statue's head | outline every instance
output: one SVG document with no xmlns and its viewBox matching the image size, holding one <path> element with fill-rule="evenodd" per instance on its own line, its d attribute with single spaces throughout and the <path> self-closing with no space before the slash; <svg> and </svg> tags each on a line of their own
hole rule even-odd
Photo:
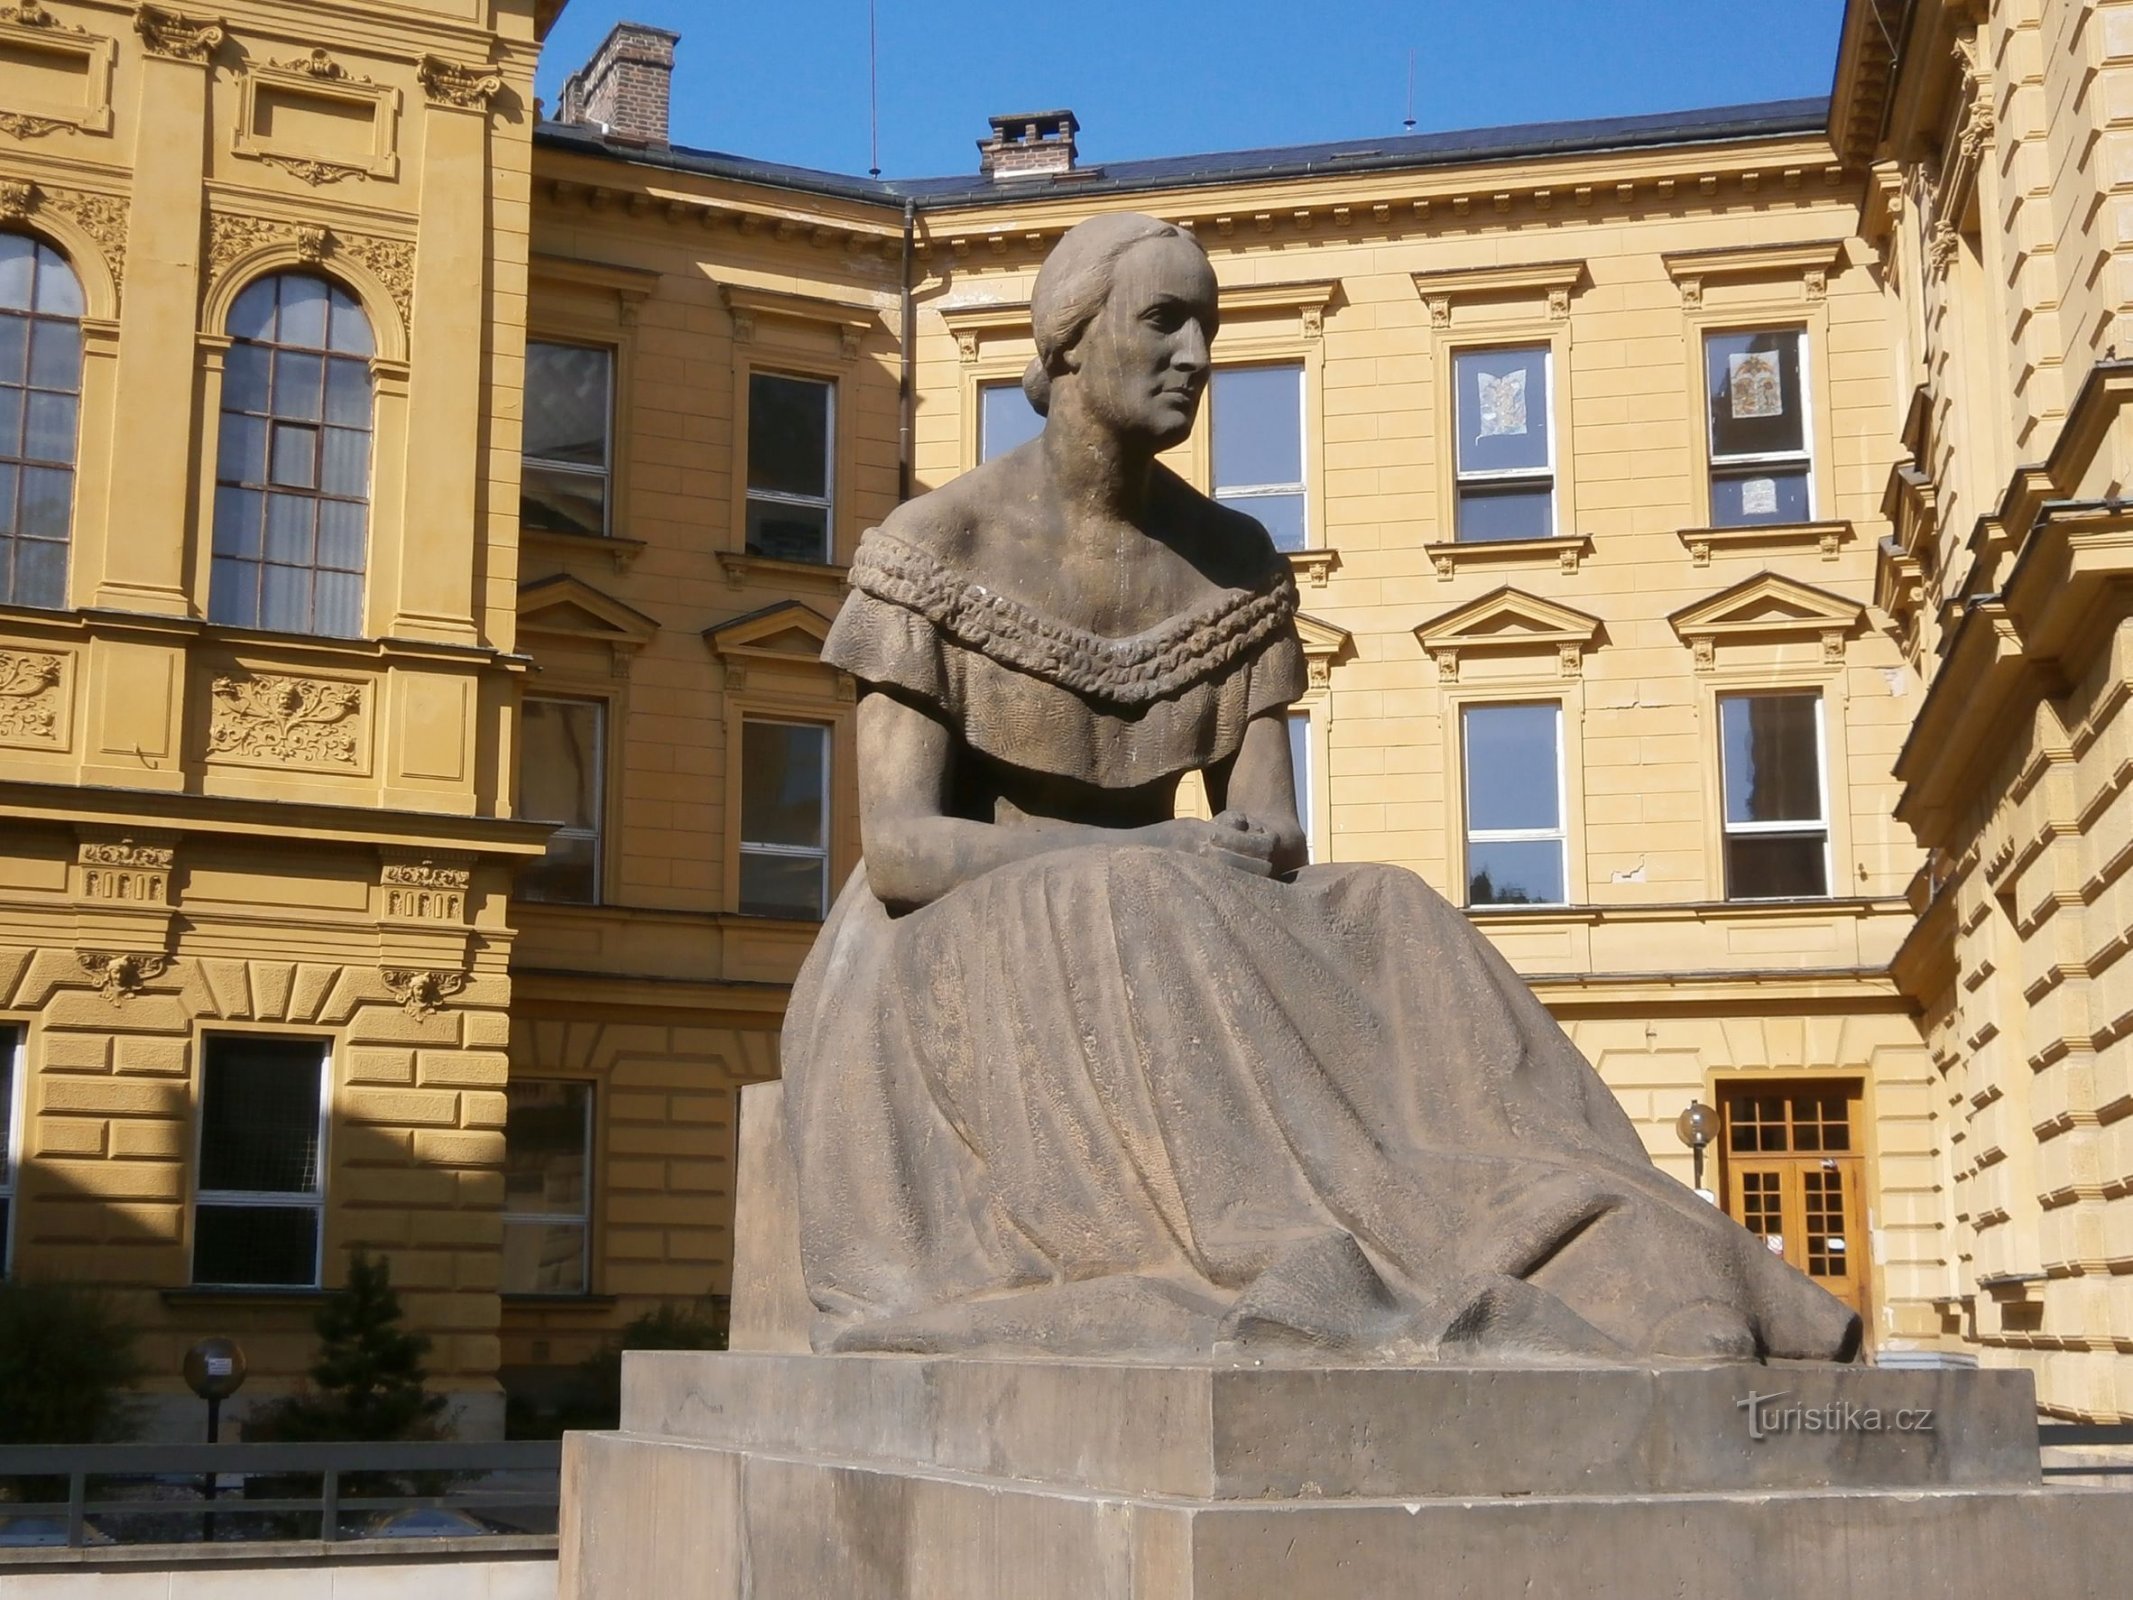
<svg viewBox="0 0 2133 1600">
<path fill-rule="evenodd" d="M 1218 325 L 1217 283 L 1204 251 L 1188 230 L 1139 213 L 1113 213 L 1090 218 L 1069 230 L 1042 265 L 1032 298 L 1032 325 L 1038 353 L 1022 380 L 1031 404 L 1040 414 L 1050 416 L 1058 385 L 1074 386 L 1082 413 L 1110 431 L 1143 440 L 1161 450 L 1188 437 L 1208 378 L 1208 353 Z"/>
</svg>

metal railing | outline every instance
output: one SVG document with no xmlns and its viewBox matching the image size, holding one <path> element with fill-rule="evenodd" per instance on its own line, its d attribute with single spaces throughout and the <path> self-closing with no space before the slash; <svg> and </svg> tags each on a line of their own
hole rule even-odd
<svg viewBox="0 0 2133 1600">
<path fill-rule="evenodd" d="M 471 1539 L 553 1534 L 559 1498 L 560 1442 L 487 1442 L 0 1446 L 0 1486 L 65 1480 L 66 1498 L 36 1501 L 0 1499 L 0 1549 L 30 1541 L 9 1534 L 39 1519 L 63 1523 L 65 1546 L 299 1537 L 329 1542 L 397 1536 L 390 1518 L 417 1510 L 457 1513 L 467 1526 L 450 1530 L 454 1537 Z M 181 1535 L 128 1539 L 127 1519 L 162 1530 L 176 1517 Z M 436 1486 L 438 1492 L 377 1492 L 379 1479 L 390 1489 L 407 1480 Z M 293 1493 L 290 1480 L 317 1480 L 317 1493 Z M 291 1518 L 298 1527 L 315 1521 L 316 1532 L 290 1534 Z"/>
<path fill-rule="evenodd" d="M 2040 1422 L 2038 1428 L 2040 1450 L 2102 1446 L 2133 1447 L 2133 1424 L 2100 1424 Z M 2122 1461 L 2114 1460 L 2090 1463 L 2046 1463 L 2041 1469 L 2045 1477 L 2094 1477 L 2133 1476 L 2133 1455 Z"/>
</svg>

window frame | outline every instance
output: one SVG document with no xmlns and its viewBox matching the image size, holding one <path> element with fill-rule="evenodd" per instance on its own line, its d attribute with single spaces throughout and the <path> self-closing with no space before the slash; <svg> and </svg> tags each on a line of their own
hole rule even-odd
<svg viewBox="0 0 2133 1600">
<path fill-rule="evenodd" d="M 1293 549 L 1275 546 L 1286 556 L 1322 548 L 1311 489 L 1313 461 L 1309 364 L 1302 355 L 1287 357 L 1256 354 L 1244 359 L 1219 361 L 1211 366 L 1204 400 L 1208 497 L 1250 515 L 1249 500 L 1256 498 L 1295 498 L 1301 501 L 1304 542 Z M 1297 455 L 1301 479 L 1292 483 L 1262 483 L 1223 489 L 1214 482 L 1216 411 L 1214 391 L 1222 376 L 1233 372 L 1293 370 L 1296 384 Z"/>
<path fill-rule="evenodd" d="M 1719 899 L 1730 905 L 1774 905 L 1811 903 L 1836 899 L 1836 860 L 1831 781 L 1831 744 L 1829 734 L 1828 695 L 1820 685 L 1778 685 L 1765 687 L 1720 687 L 1713 694 L 1717 789 Z M 1812 698 L 1815 704 L 1815 746 L 1820 814 L 1818 827 L 1822 842 L 1824 888 L 1818 895 L 1737 896 L 1732 890 L 1728 846 L 1734 837 L 1806 837 L 1816 830 L 1793 820 L 1770 823 L 1733 823 L 1727 808 L 1729 774 L 1726 759 L 1725 704 L 1732 700 L 1792 698 Z"/>
<path fill-rule="evenodd" d="M 1023 391 L 1019 371 L 1013 374 L 977 376 L 971 387 L 974 414 L 973 423 L 974 442 L 970 454 L 972 467 L 997 458 L 986 453 L 985 398 L 989 391 L 1002 390 Z M 1031 439 L 1040 438 L 1046 418 L 1037 415 L 1038 432 Z"/>
<path fill-rule="evenodd" d="M 1818 365 L 1812 361 L 1814 331 L 1807 320 L 1795 314 L 1743 321 L 1736 318 L 1701 323 L 1692 329 L 1692 349 L 1698 377 L 1696 390 L 1701 418 L 1703 511 L 1706 527 L 1747 529 L 1796 526 L 1813 522 L 1821 515 L 1823 500 L 1819 483 L 1822 454 L 1815 389 Z M 1715 338 L 1761 335 L 1789 334 L 1795 343 L 1801 422 L 1802 448 L 1791 452 L 1756 452 L 1722 456 L 1718 451 L 1709 376 L 1709 344 Z M 1808 499 L 1804 518 L 1719 523 L 1714 490 L 1720 478 L 1753 474 L 1741 471 L 1761 465 L 1803 469 Z"/>
<path fill-rule="evenodd" d="M 247 1292 L 298 1292 L 323 1288 L 331 1149 L 332 1101 L 336 1060 L 335 1041 L 331 1035 L 294 1034 L 275 1030 L 239 1030 L 219 1028 L 199 1034 L 199 1099 L 193 1114 L 192 1193 L 187 1218 L 187 1285 L 193 1288 Z M 209 1190 L 198 1182 L 204 1167 L 209 1053 L 215 1041 L 222 1039 L 266 1039 L 314 1044 L 318 1047 L 318 1179 L 315 1191 Z M 316 1214 L 313 1268 L 309 1284 L 203 1281 L 198 1277 L 197 1258 L 200 1211 L 205 1205 L 233 1209 L 312 1209 Z"/>
<path fill-rule="evenodd" d="M 555 824 L 548 840 L 589 836 L 593 849 L 591 876 L 594 895 L 589 900 L 544 899 L 522 895 L 514 881 L 511 897 L 515 903 L 528 905 L 596 907 L 608 904 L 607 877 L 608 852 L 606 846 L 611 810 L 609 787 L 614 771 L 610 741 L 613 706 L 609 697 L 592 694 L 578 694 L 567 692 L 524 694 L 521 699 L 521 722 L 525 703 L 536 701 L 588 706 L 596 713 L 595 744 L 598 767 L 592 787 L 595 817 L 589 829 L 573 824 Z M 530 817 L 524 810 L 523 764 L 527 753 L 523 736 L 518 741 L 519 770 L 514 775 L 514 794 L 523 820 L 546 823 L 548 819 Z"/>
<path fill-rule="evenodd" d="M 773 359 L 738 366 L 739 425 L 736 429 L 738 513 L 733 530 L 736 549 L 751 559 L 785 561 L 804 566 L 831 566 L 837 564 L 839 548 L 838 488 L 845 478 L 840 457 L 845 429 L 840 426 L 842 374 L 811 368 L 807 363 Z M 753 381 L 757 375 L 819 385 L 826 390 L 824 457 L 824 492 L 819 498 L 783 491 L 757 490 L 748 483 L 749 457 L 755 421 L 752 407 Z M 748 511 L 756 503 L 824 511 L 824 547 L 818 560 L 748 550 Z"/>
<path fill-rule="evenodd" d="M 1561 537 L 1564 525 L 1557 407 L 1559 366 L 1555 341 L 1549 337 L 1520 338 L 1509 334 L 1501 338 L 1472 338 L 1448 345 L 1447 371 L 1452 402 L 1447 411 L 1451 429 L 1448 458 L 1451 473 L 1450 526 L 1451 542 L 1466 546 L 1482 546 Z M 1465 357 L 1530 351 L 1541 355 L 1546 403 L 1540 410 L 1546 428 L 1547 468 L 1468 469 L 1460 462 L 1463 392 L 1459 382 L 1460 362 Z M 1464 494 L 1469 487 L 1536 485 L 1545 479 L 1550 503 L 1546 532 L 1514 541 L 1467 538 L 1462 529 Z"/>
<path fill-rule="evenodd" d="M 0 1019 L 0 1061 L 8 1070 L 7 1090 L 0 1097 L 0 1113 L 6 1120 L 0 1127 L 0 1200 L 7 1202 L 6 1222 L 0 1225 L 0 1283 L 13 1279 L 16 1235 L 19 1227 L 21 1154 L 28 1103 L 28 1028 L 23 1022 Z"/>
<path fill-rule="evenodd" d="M 1460 906 L 1471 911 L 1559 911 L 1576 906 L 1570 844 L 1572 808 L 1566 741 L 1567 704 L 1562 696 L 1516 693 L 1514 685 L 1510 694 L 1483 692 L 1454 701 L 1459 730 L 1457 795 L 1461 845 L 1459 867 Z M 1473 825 L 1471 782 L 1472 771 L 1468 727 L 1469 714 L 1480 709 L 1545 706 L 1554 712 L 1557 824 L 1554 829 L 1476 829 Z M 1562 898 L 1551 902 L 1505 902 L 1477 903 L 1472 900 L 1473 848 L 1476 844 L 1553 842 L 1557 847 L 1563 889 Z"/>
<path fill-rule="evenodd" d="M 581 1287 L 576 1290 L 515 1289 L 500 1286 L 499 1294 L 512 1299 L 581 1299 L 594 1294 L 592 1245 L 598 1152 L 597 1142 L 599 1085 L 597 1079 L 529 1073 L 523 1076 L 514 1073 L 506 1087 L 508 1119 L 508 1090 L 514 1084 L 557 1083 L 580 1085 L 584 1090 L 583 1149 L 585 1178 L 582 1211 L 575 1213 L 502 1212 L 505 1232 L 514 1226 L 577 1226 L 580 1230 Z"/>
<path fill-rule="evenodd" d="M 834 723 L 797 714 L 742 709 L 738 721 L 738 738 L 744 742 L 748 724 L 808 728 L 822 739 L 821 818 L 820 847 L 765 844 L 747 839 L 746 786 L 742 784 L 734 822 L 736 857 L 733 902 L 736 914 L 773 920 L 826 920 L 833 900 L 831 865 L 835 834 L 834 811 L 837 728 Z M 817 859 L 821 875 L 821 914 L 813 919 L 783 918 L 776 913 L 747 911 L 742 905 L 740 870 L 750 856 L 775 859 Z"/>
<path fill-rule="evenodd" d="M 531 348 L 536 345 L 595 351 L 607 357 L 603 435 L 604 464 L 597 468 L 540 456 L 521 446 L 521 470 L 528 466 L 575 476 L 597 479 L 602 485 L 602 525 L 597 537 L 614 538 L 618 489 L 619 399 L 623 351 L 612 341 L 589 337 L 566 337 L 528 330 L 525 373 L 526 387 L 531 388 L 532 368 Z M 595 537 L 564 529 L 534 529 L 535 536 L 574 537 Z"/>
<path fill-rule="evenodd" d="M 75 571 L 84 482 L 84 445 L 89 417 L 92 319 L 90 285 L 71 253 L 28 227 L 0 227 L 0 234 L 23 240 L 31 247 L 31 290 L 29 304 L 21 309 L 0 307 L 0 318 L 19 318 L 25 325 L 25 367 L 21 386 L 7 384 L 23 397 L 17 421 L 24 449 L 0 446 L 0 466 L 11 468 L 16 478 L 6 509 L 11 525 L 0 537 L 0 602 L 29 609 L 67 610 Z M 20 523 L 24 475 L 31 471 L 64 470 L 68 476 L 65 529 L 56 540 L 23 533 Z M 72 397 L 75 423 L 64 463 L 52 457 L 33 457 L 27 453 L 29 399 L 36 394 Z M 72 390 L 60 390 L 36 384 L 29 349 L 38 323 L 58 323 L 72 326 L 76 351 Z M 57 546 L 62 563 L 56 600 L 27 600 L 14 594 L 14 572 L 25 545 Z M 52 267 L 41 257 L 48 254 L 66 274 L 80 309 L 69 317 L 36 309 L 38 279 Z"/>
<path fill-rule="evenodd" d="M 1321 859 L 1317 830 L 1318 770 L 1320 761 L 1317 707 L 1298 702 L 1291 703 L 1284 714 L 1292 765 L 1292 785 L 1306 850 L 1305 865 L 1314 864 Z M 1296 761 L 1300 746 L 1303 759 L 1299 767 Z"/>
</svg>

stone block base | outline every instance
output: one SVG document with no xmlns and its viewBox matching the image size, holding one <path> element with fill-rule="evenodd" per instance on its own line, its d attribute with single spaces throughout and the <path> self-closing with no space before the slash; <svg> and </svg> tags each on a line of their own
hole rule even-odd
<svg viewBox="0 0 2133 1600">
<path fill-rule="evenodd" d="M 1933 1595 L 1938 1600 L 2083 1600 L 2119 1590 L 2133 1563 L 2133 1499 L 2119 1492 L 2040 1487 L 2028 1375 L 1815 1368 L 1271 1369 L 896 1357 L 670 1353 L 627 1357 L 623 1431 L 566 1441 L 561 1600 L 1250 1600 L 1724 1595 L 1756 1600 Z"/>
</svg>

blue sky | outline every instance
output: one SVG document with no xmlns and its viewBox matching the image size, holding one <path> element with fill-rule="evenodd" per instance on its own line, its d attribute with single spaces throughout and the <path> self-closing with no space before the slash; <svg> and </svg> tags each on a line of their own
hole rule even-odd
<svg viewBox="0 0 2133 1600">
<path fill-rule="evenodd" d="M 1092 162 L 1397 133 L 1405 114 L 1409 50 L 1415 51 L 1415 117 L 1420 131 L 1653 112 L 1828 93 L 1843 0 L 1295 0 L 878 0 L 882 169 L 892 177 L 974 172 L 976 143 L 994 113 L 1070 106 L 1081 119 L 1083 158 Z M 857 174 L 868 167 L 867 0 L 573 0 L 549 39 L 539 90 L 552 106 L 560 82 L 622 17 L 681 32 L 673 123 L 674 142 Z"/>
</svg>

